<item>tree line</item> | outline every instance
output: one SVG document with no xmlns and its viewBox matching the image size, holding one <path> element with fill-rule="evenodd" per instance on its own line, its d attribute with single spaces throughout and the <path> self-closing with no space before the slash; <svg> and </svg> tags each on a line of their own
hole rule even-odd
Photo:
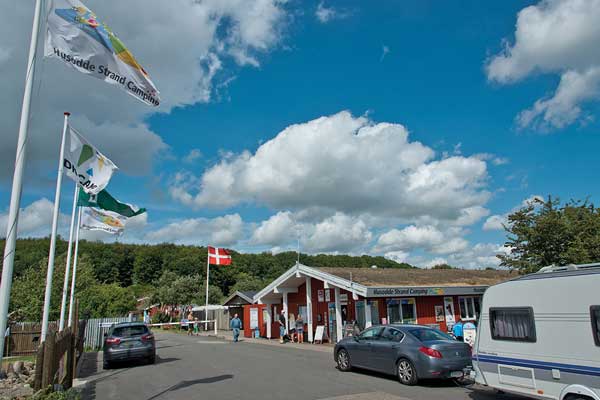
<svg viewBox="0 0 600 400">
<path fill-rule="evenodd" d="M 92 318 L 123 315 L 136 308 L 137 299 L 146 298 L 146 302 L 166 304 L 204 304 L 205 294 L 207 247 L 168 244 L 146 245 L 80 241 L 76 291 L 78 295 L 82 315 Z M 260 290 L 294 264 L 298 258 L 295 252 L 247 254 L 232 251 L 232 266 L 211 266 L 209 297 L 210 303 L 218 303 L 235 290 Z M 33 239 L 18 239 L 16 249 L 14 267 L 14 278 L 10 308 L 13 320 L 39 321 L 42 312 L 50 238 Z M 365 268 L 376 265 L 380 268 L 413 268 L 408 264 L 402 264 L 382 257 L 338 255 L 314 255 L 300 254 L 300 262 L 311 266 Z M 51 309 L 51 319 L 58 319 L 66 263 L 67 241 L 57 240 Z M 4 240 L 0 240 L 0 246 L 4 247 Z"/>
<path fill-rule="evenodd" d="M 204 304 L 207 254 L 207 247 L 167 244 L 145 245 L 80 241 L 77 289 L 82 315 L 89 317 L 121 316 L 136 308 L 137 299 L 145 298 L 151 303 L 172 304 Z M 501 266 L 523 273 L 535 272 L 544 266 L 600 262 L 600 212 L 589 200 L 561 202 L 558 198 L 549 197 L 545 200 L 538 199 L 510 214 L 505 225 L 507 239 L 505 244 L 511 249 L 510 254 L 498 254 Z M 232 251 L 232 266 L 211 266 L 210 303 L 218 303 L 235 290 L 260 290 L 296 263 L 296 252 L 246 254 Z M 49 244 L 49 238 L 17 240 L 14 269 L 15 273 L 10 308 L 14 320 L 40 321 L 43 303 Z M 413 268 L 410 264 L 396 262 L 383 257 L 318 254 L 314 255 L 300 254 L 300 263 L 316 267 L 368 268 L 375 264 L 380 268 Z M 57 243 L 57 253 L 52 296 L 51 318 L 58 319 L 63 282 L 67 243 L 60 239 Z M 461 267 L 439 264 L 435 269 L 447 269 Z M 0 240 L 0 246 L 4 247 L 4 240 Z"/>
</svg>

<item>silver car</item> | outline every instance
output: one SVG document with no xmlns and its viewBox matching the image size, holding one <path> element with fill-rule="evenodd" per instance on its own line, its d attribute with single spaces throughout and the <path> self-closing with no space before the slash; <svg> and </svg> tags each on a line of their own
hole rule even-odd
<svg viewBox="0 0 600 400">
<path fill-rule="evenodd" d="M 419 325 L 387 325 L 368 328 L 356 336 L 346 338 L 337 343 L 334 350 L 334 357 L 339 369 L 343 371 L 348 371 L 355 367 L 378 371 L 383 373 L 396 375 L 402 384 L 409 385 L 415 385 L 419 379 L 430 379 L 435 378 L 446 379 L 463 377 L 463 371 L 471 366 L 471 348 L 467 343 L 459 342 L 452 337 L 436 329 Z"/>
</svg>

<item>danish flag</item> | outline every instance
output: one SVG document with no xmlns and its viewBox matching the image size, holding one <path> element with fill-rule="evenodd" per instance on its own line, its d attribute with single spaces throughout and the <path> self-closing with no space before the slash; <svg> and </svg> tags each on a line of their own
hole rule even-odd
<svg viewBox="0 0 600 400">
<path fill-rule="evenodd" d="M 231 256 L 227 250 L 223 248 L 208 246 L 208 250 L 209 264 L 216 265 L 230 265 L 232 261 Z"/>
</svg>

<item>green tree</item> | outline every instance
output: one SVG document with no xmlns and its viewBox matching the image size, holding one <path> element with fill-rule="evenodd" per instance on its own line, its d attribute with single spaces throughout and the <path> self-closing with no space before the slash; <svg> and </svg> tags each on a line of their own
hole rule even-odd
<svg viewBox="0 0 600 400">
<path fill-rule="evenodd" d="M 117 284 L 96 284 L 79 293 L 78 298 L 79 302 L 80 315 L 90 318 L 117 317 L 126 315 L 131 311 L 135 310 L 136 304 L 136 298 L 131 289 L 121 287 Z"/>
<path fill-rule="evenodd" d="M 505 245 L 512 249 L 509 255 L 498 255 L 501 261 L 501 265 L 516 269 L 523 273 L 535 272 L 544 266 L 553 265 L 562 265 L 595 262 L 600 261 L 600 214 L 593 204 L 588 201 L 570 201 L 562 206 L 559 199 L 550 197 L 544 201 L 537 199 L 519 210 L 509 215 L 506 228 L 508 239 Z"/>
<path fill-rule="evenodd" d="M 21 276 L 15 279 L 12 289 L 11 294 L 10 310 L 17 312 L 22 320 L 31 321 L 40 321 L 42 318 L 46 279 L 47 263 L 47 259 L 42 259 L 37 266 L 33 266 L 25 270 Z M 51 295 L 50 320 L 57 320 L 60 316 L 60 309 L 62 297 L 66 259 L 64 255 L 55 258 L 55 266 L 53 276 L 53 282 Z M 91 265 L 88 259 L 84 255 L 78 260 L 78 265 L 76 281 L 76 293 L 83 291 L 96 284 Z"/>
<path fill-rule="evenodd" d="M 155 283 L 155 281 L 159 279 L 162 274 L 163 268 L 162 250 L 160 246 L 141 246 L 136 250 L 135 259 L 133 265 L 133 281 L 138 284 L 148 284 Z"/>
</svg>

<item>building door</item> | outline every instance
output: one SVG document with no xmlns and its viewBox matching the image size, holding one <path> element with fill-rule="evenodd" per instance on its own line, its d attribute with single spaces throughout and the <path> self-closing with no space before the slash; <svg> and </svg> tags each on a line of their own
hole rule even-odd
<svg viewBox="0 0 600 400">
<path fill-rule="evenodd" d="M 336 314 L 335 303 L 329 303 L 328 306 L 328 322 L 329 338 L 331 342 L 331 343 L 335 343 L 337 329 Z"/>
</svg>

